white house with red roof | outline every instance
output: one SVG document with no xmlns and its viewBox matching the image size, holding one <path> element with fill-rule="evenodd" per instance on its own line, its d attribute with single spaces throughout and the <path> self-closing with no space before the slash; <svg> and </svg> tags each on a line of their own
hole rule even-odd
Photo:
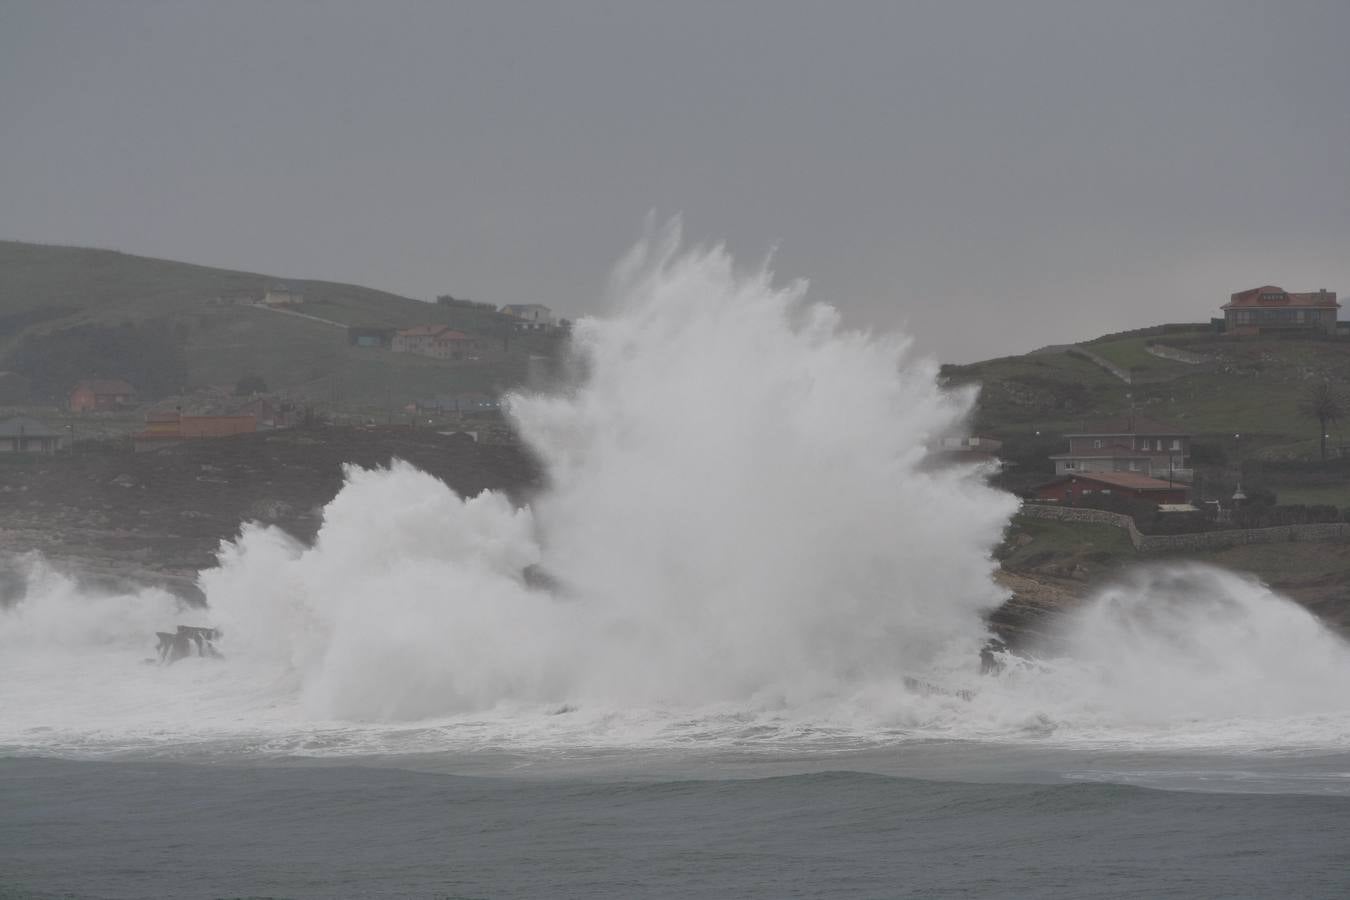
<svg viewBox="0 0 1350 900">
<path fill-rule="evenodd" d="M 1223 305 L 1226 333 L 1237 335 L 1254 335 L 1269 331 L 1312 330 L 1334 335 L 1336 331 L 1339 305 L 1336 293 L 1323 289 L 1316 292 L 1292 293 L 1273 285 L 1266 285 L 1232 294 L 1229 303 Z"/>
</svg>

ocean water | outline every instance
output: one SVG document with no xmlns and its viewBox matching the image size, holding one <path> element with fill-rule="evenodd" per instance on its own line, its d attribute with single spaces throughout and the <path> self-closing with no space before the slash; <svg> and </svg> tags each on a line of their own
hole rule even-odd
<svg viewBox="0 0 1350 900">
<path fill-rule="evenodd" d="M 860 897 L 1343 897 L 1350 888 L 1350 798 L 1342 794 L 1192 793 L 1105 783 L 968 783 L 839 771 L 771 775 L 725 778 L 459 776 L 377 767 L 290 765 L 250 766 L 0 759 L 0 896 L 37 898 L 392 897 L 489 898 L 584 897 Z"/>
<path fill-rule="evenodd" d="M 495 492 L 465 499 L 411 466 L 349 471 L 312 544 L 248 522 L 199 577 L 205 608 L 158 590 L 100 591 L 33 555 L 3 561 L 13 594 L 0 607 L 0 891 L 0 897 L 438 897 L 1345 896 L 1350 824 L 1350 646 L 1300 607 L 1251 579 L 1200 565 L 1141 566 L 1062 619 L 1054 641 L 980 673 L 985 613 L 1003 601 L 990 554 L 1017 502 L 987 485 L 987 471 L 934 460 L 933 441 L 963 431 L 976 395 L 939 387 L 936 364 L 913 354 L 905 337 L 844 330 L 831 307 L 807 302 L 805 284 L 777 286 L 766 269 L 741 269 L 719 247 L 683 252 L 675 228 L 651 234 L 616 270 L 610 315 L 577 323 L 571 378 L 547 392 L 513 396 L 510 414 L 546 468 L 550 487 L 521 508 Z M 154 633 L 182 624 L 220 627 L 222 656 L 156 665 Z"/>
</svg>

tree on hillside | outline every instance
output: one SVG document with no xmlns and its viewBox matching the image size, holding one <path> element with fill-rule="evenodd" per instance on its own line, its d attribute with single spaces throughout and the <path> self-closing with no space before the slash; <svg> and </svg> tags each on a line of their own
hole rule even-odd
<svg viewBox="0 0 1350 900">
<path fill-rule="evenodd" d="M 1331 383 L 1325 381 L 1314 385 L 1307 393 L 1301 406 L 1301 411 L 1319 422 L 1319 437 L 1322 462 L 1327 460 L 1327 443 L 1328 430 L 1331 424 L 1340 420 L 1345 410 L 1345 402 L 1339 393 Z"/>
</svg>

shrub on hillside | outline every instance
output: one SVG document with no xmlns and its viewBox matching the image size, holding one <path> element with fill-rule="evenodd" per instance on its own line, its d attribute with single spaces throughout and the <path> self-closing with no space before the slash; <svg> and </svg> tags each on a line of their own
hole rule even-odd
<svg viewBox="0 0 1350 900">
<path fill-rule="evenodd" d="M 1331 505 L 1314 505 L 1293 504 L 1262 507 L 1242 507 L 1235 511 L 1232 518 L 1235 525 L 1241 528 L 1262 528 L 1295 525 L 1327 523 L 1334 523 L 1342 519 L 1341 512 Z"/>
<path fill-rule="evenodd" d="M 1338 522 L 1341 517 L 1340 511 L 1334 505 L 1328 504 L 1312 504 L 1308 505 L 1309 522 L 1330 523 Z"/>
<path fill-rule="evenodd" d="M 1191 444 L 1191 462 L 1194 467 L 1207 466 L 1221 467 L 1228 465 L 1228 457 L 1226 452 L 1223 448 L 1222 442 L 1214 439 L 1194 439 Z"/>
</svg>

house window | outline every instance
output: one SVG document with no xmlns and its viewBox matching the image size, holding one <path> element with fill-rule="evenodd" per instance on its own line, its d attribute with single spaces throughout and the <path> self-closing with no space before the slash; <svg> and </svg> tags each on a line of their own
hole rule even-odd
<svg viewBox="0 0 1350 900">
<path fill-rule="evenodd" d="M 1093 443 L 1094 448 L 1100 449 L 1102 446 L 1102 442 L 1100 439 L 1096 439 Z"/>
<path fill-rule="evenodd" d="M 1177 451 L 1181 450 L 1181 443 L 1180 439 L 1173 439 L 1171 443 L 1171 450 Z"/>
<path fill-rule="evenodd" d="M 1139 461 L 1135 460 L 1131 460 L 1129 464 L 1129 469 L 1132 471 L 1139 471 L 1140 466 Z"/>
<path fill-rule="evenodd" d="M 1155 449 L 1161 451 L 1163 448 L 1163 443 L 1162 439 L 1156 439 L 1155 444 Z"/>
<path fill-rule="evenodd" d="M 1065 460 L 1064 463 L 1064 469 L 1069 470 L 1076 468 L 1076 462 L 1072 460 Z"/>
</svg>

